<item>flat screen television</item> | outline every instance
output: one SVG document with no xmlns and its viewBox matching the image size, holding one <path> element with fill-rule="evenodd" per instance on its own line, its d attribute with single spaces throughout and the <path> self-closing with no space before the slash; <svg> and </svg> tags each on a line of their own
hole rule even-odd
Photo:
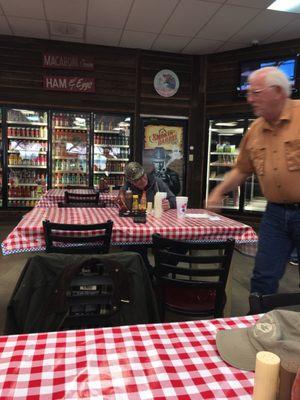
<svg viewBox="0 0 300 400">
<path fill-rule="evenodd" d="M 265 67 L 271 66 L 275 66 L 282 70 L 287 76 L 291 83 L 293 90 L 295 90 L 296 75 L 297 67 L 297 57 L 278 58 L 268 59 L 263 60 L 249 61 L 241 62 L 240 69 L 239 84 L 237 88 L 238 93 L 242 95 L 246 95 L 246 93 L 248 86 L 248 78 L 251 72 L 258 69 Z"/>
</svg>

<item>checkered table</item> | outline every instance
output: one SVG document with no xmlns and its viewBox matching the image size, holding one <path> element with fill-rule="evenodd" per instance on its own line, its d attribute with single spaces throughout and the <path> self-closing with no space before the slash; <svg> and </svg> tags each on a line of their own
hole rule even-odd
<svg viewBox="0 0 300 400">
<path fill-rule="evenodd" d="M 81 224 L 92 224 L 104 222 L 110 219 L 113 220 L 112 245 L 143 244 L 152 244 L 152 233 L 158 233 L 166 237 L 181 240 L 207 241 L 216 240 L 225 240 L 228 238 L 234 238 L 237 243 L 254 243 L 258 240 L 256 234 L 252 228 L 244 224 L 208 211 L 199 209 L 195 210 L 188 210 L 188 214 L 202 214 L 204 218 L 177 218 L 176 214 L 176 210 L 170 210 L 163 212 L 162 217 L 158 219 L 151 215 L 147 217 L 147 223 L 143 224 L 134 223 L 132 218 L 119 217 L 117 208 L 61 208 L 51 207 L 49 208 L 35 208 L 25 215 L 20 222 L 7 237 L 1 245 L 2 251 L 4 255 L 21 252 L 45 250 L 45 245 L 42 221 L 47 219 L 52 222 L 60 223 Z"/>
<path fill-rule="evenodd" d="M 37 208 L 44 207 L 57 207 L 59 202 L 64 202 L 64 198 L 66 189 L 49 189 L 43 196 L 36 205 Z M 113 207 L 117 196 L 119 191 L 115 190 L 111 192 L 100 193 L 99 199 L 108 203 L 107 206 Z M 83 194 L 95 193 L 95 189 L 68 189 L 68 191 L 72 193 Z"/>
<path fill-rule="evenodd" d="M 244 371 L 231 367 L 221 359 L 216 349 L 215 338 L 217 330 L 249 327 L 257 320 L 259 316 L 248 316 L 224 319 L 130 326 L 72 331 L 6 336 L 0 337 L 0 396 L 1 400 L 40 399 L 74 399 L 85 398 L 89 399 L 144 400 L 156 399 L 176 400 L 227 399 L 248 400 L 252 399 L 254 373 Z"/>
</svg>

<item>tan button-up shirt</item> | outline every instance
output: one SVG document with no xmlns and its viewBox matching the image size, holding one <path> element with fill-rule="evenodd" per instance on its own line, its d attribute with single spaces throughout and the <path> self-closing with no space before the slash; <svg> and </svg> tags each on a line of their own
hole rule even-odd
<svg viewBox="0 0 300 400">
<path fill-rule="evenodd" d="M 261 117 L 255 120 L 251 125 L 248 131 L 241 141 L 239 154 L 235 168 L 237 168 L 242 172 L 250 175 L 255 172 L 259 180 L 262 191 L 268 201 L 278 203 L 300 203 L 300 100 L 292 100 L 288 99 L 282 112 L 279 120 L 276 126 L 271 126 L 265 119 Z"/>
</svg>

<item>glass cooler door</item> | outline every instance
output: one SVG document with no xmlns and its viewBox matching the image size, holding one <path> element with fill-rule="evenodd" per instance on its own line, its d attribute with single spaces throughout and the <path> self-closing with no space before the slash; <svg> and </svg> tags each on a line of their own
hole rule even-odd
<svg viewBox="0 0 300 400">
<path fill-rule="evenodd" d="M 208 155 L 207 173 L 206 200 L 207 200 L 209 194 L 217 184 L 223 181 L 225 174 L 230 171 L 231 167 L 233 166 L 238 154 L 238 147 L 245 129 L 245 119 L 233 119 L 231 120 L 211 120 L 209 123 L 209 132 Z M 222 209 L 239 209 L 240 203 L 240 190 L 238 189 L 227 194 L 224 200 Z"/>
<path fill-rule="evenodd" d="M 130 158 L 130 139 L 131 117 L 127 115 L 114 115 L 94 114 L 94 132 L 93 161 L 93 183 L 94 187 L 98 187 L 101 179 L 106 180 L 107 184 L 117 188 L 122 185 L 124 180 L 124 169 L 126 164 Z"/>
<path fill-rule="evenodd" d="M 90 138 L 90 116 L 88 113 L 74 112 L 53 112 L 52 117 L 52 187 L 56 188 L 77 187 L 89 187 L 89 154 Z"/>
<path fill-rule="evenodd" d="M 39 111 L 19 109 L 8 109 L 7 114 L 8 166 L 8 207 L 34 207 L 36 203 L 46 190 L 47 174 L 47 166 L 48 138 L 47 121 L 48 119 L 46 111 Z"/>
<path fill-rule="evenodd" d="M 0 207 L 2 207 L 3 203 L 3 164 L 3 148 L 2 129 L 2 111 L 0 108 Z"/>
</svg>

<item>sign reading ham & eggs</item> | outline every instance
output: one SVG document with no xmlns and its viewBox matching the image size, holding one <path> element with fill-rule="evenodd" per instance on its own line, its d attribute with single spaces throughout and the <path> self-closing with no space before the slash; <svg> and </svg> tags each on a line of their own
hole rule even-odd
<svg viewBox="0 0 300 400">
<path fill-rule="evenodd" d="M 91 93 L 95 93 L 95 78 L 80 76 L 72 76 L 50 75 L 43 74 L 43 88 L 47 90 L 58 91 L 72 92 Z M 92 58 L 84 56 L 66 54 L 44 53 L 43 56 L 43 68 L 77 70 L 81 70 L 90 71 L 94 69 L 94 62 Z"/>
<path fill-rule="evenodd" d="M 43 80 L 43 87 L 48 90 L 59 91 L 77 92 L 94 93 L 95 91 L 95 78 L 76 77 L 62 76 L 44 75 Z"/>
</svg>

